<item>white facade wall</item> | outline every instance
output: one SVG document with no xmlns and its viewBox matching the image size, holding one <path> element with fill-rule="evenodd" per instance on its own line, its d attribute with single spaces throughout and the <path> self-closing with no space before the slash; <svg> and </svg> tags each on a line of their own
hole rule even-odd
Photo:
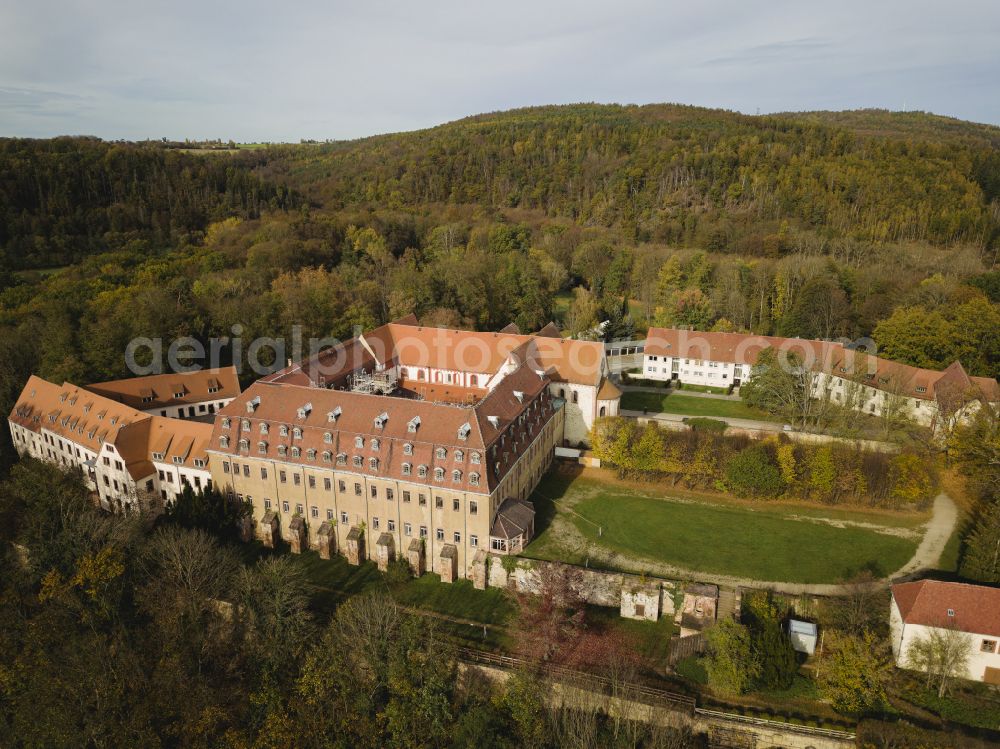
<svg viewBox="0 0 1000 749">
<path fill-rule="evenodd" d="M 984 682 L 987 668 L 1000 670 L 1000 637 L 966 632 L 969 642 L 968 672 L 964 678 L 976 681 Z M 892 649 L 897 667 L 910 669 L 908 651 L 913 643 L 927 636 L 938 628 L 903 622 L 901 615 L 895 600 L 891 601 L 890 626 Z M 984 650 L 984 646 L 992 648 L 992 652 Z"/>
<path fill-rule="evenodd" d="M 662 381 L 677 380 L 682 383 L 723 388 L 728 388 L 738 380 L 743 381 L 749 374 L 750 366 L 719 361 L 689 359 L 659 355 L 643 354 L 642 378 Z"/>
<path fill-rule="evenodd" d="M 211 400 L 195 403 L 189 403 L 181 405 L 144 409 L 142 413 L 173 418 L 190 418 L 211 415 L 215 413 L 233 400 L 233 398 L 224 398 L 226 399 Z"/>
</svg>

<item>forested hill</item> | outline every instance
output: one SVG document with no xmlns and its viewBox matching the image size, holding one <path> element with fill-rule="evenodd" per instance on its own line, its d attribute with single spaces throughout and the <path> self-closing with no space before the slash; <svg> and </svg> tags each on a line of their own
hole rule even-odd
<svg viewBox="0 0 1000 749">
<path fill-rule="evenodd" d="M 756 116 L 675 105 L 626 106 L 574 105 L 532 108 L 472 117 L 430 129 L 321 146 L 288 148 L 269 168 L 322 204 L 340 206 L 359 202 L 382 206 L 408 207 L 438 203 L 472 203 L 498 208 L 528 208 L 587 224 L 625 227 L 637 239 L 746 253 L 761 249 L 761 229 L 770 222 L 870 242 L 918 240 L 941 244 L 959 241 L 985 246 L 996 240 L 1000 223 L 1000 129 L 922 114 L 873 111 Z"/>
<path fill-rule="evenodd" d="M 173 246 L 204 230 L 210 222 L 229 217 L 256 218 L 262 209 L 287 207 L 293 200 L 285 188 L 268 185 L 250 171 L 261 157 L 253 154 L 207 157 L 166 149 L 160 144 L 106 143 L 96 138 L 62 138 L 49 140 L 0 139 L 0 268 L 29 268 L 61 266 L 74 263 L 91 254 L 124 248 L 137 241 L 159 248 Z"/>
</svg>

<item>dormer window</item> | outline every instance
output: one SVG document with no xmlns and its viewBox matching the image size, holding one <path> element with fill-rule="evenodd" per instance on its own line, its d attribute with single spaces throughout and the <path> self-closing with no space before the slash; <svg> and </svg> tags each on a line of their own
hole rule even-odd
<svg viewBox="0 0 1000 749">
<path fill-rule="evenodd" d="M 248 450 L 249 448 L 249 441 L 246 439 L 241 439 L 239 442 L 239 446 L 240 450 Z"/>
<path fill-rule="evenodd" d="M 454 460 L 457 462 L 462 462 L 464 459 L 464 452 L 461 450 L 456 450 L 454 454 Z"/>
<path fill-rule="evenodd" d="M 324 435 L 324 443 L 331 444 L 332 444 L 333 440 L 333 436 L 331 432 L 325 432 Z"/>
<path fill-rule="evenodd" d="M 461 481 L 462 472 L 458 470 L 452 470 L 452 478 L 453 482 L 457 483 Z"/>
<path fill-rule="evenodd" d="M 259 454 L 265 455 L 267 452 L 268 443 L 265 441 L 258 441 L 258 450 Z"/>
<path fill-rule="evenodd" d="M 287 453 L 287 447 L 284 445 L 278 445 L 278 454 L 281 456 L 285 456 Z"/>
<path fill-rule="evenodd" d="M 480 480 L 480 476 L 477 472 L 472 472 L 469 477 L 469 481 L 472 486 L 479 486 Z"/>
<path fill-rule="evenodd" d="M 411 475 L 412 467 L 410 463 L 402 463 L 402 473 L 407 476 Z"/>
<path fill-rule="evenodd" d="M 444 469 L 439 467 L 435 468 L 434 475 L 434 479 L 437 481 L 442 481 L 444 477 Z"/>
<path fill-rule="evenodd" d="M 954 609 L 949 608 L 948 610 L 947 608 L 947 616 L 950 617 L 954 617 L 955 613 Z"/>
<path fill-rule="evenodd" d="M 413 455 L 413 445 L 410 443 L 405 443 L 403 447 L 403 451 L 405 455 Z"/>
<path fill-rule="evenodd" d="M 294 445 L 291 449 L 291 457 L 295 458 L 299 458 L 301 455 L 301 451 L 299 447 Z"/>
<path fill-rule="evenodd" d="M 183 457 L 179 456 L 173 456 L 172 459 L 173 463 L 179 465 L 183 463 Z"/>
<path fill-rule="evenodd" d="M 418 476 L 421 478 L 426 478 L 427 474 L 427 465 L 419 465 L 418 468 Z"/>
<path fill-rule="evenodd" d="M 315 460 L 317 453 L 316 449 L 312 448 L 311 448 L 307 450 L 307 458 L 310 460 Z"/>
<path fill-rule="evenodd" d="M 200 458 L 196 458 L 193 462 L 196 468 L 206 468 L 206 461 Z"/>
<path fill-rule="evenodd" d="M 153 459 L 158 461 L 162 461 L 165 457 L 163 452 L 154 452 L 153 455 Z"/>
<path fill-rule="evenodd" d="M 467 440 L 471 432 L 471 425 L 467 422 L 459 427 L 458 432 L 458 438 L 463 441 Z"/>
<path fill-rule="evenodd" d="M 389 417 L 388 416 L 387 412 L 383 412 L 374 419 L 374 425 L 376 429 L 383 429 Z"/>
<path fill-rule="evenodd" d="M 347 457 L 346 453 L 338 453 L 337 456 L 337 462 L 336 460 L 338 466 L 345 466 L 347 461 Z"/>
<path fill-rule="evenodd" d="M 380 450 L 380 442 L 377 438 L 373 438 L 371 441 L 371 450 L 376 451 Z"/>
<path fill-rule="evenodd" d="M 246 411 L 249 413 L 253 413 L 260 404 L 260 397 L 256 396 L 251 400 L 246 402 Z"/>
<path fill-rule="evenodd" d="M 927 388 L 922 386 L 919 386 L 915 388 L 917 393 L 925 393 L 927 392 Z"/>
<path fill-rule="evenodd" d="M 242 422 L 241 427 L 242 431 L 250 431 L 251 427 L 250 421 L 247 419 L 243 419 Z"/>
<path fill-rule="evenodd" d="M 332 462 L 332 453 L 329 451 L 324 451 L 322 455 L 322 458 L 324 462 L 328 463 Z"/>
<path fill-rule="evenodd" d="M 172 394 L 175 399 L 179 399 L 183 398 L 185 394 L 183 390 L 174 390 L 176 391 Z"/>
<path fill-rule="evenodd" d="M 221 424 L 222 428 L 227 429 L 229 429 L 231 425 L 231 421 L 229 417 L 223 417 L 221 420 Z"/>
<path fill-rule="evenodd" d="M 279 426 L 279 432 L 280 436 L 285 437 L 287 437 L 289 432 L 288 427 L 287 425 L 283 424 Z"/>
<path fill-rule="evenodd" d="M 299 408 L 297 412 L 298 418 L 303 419 L 307 418 L 311 412 L 312 408 L 311 402 L 306 404 Z"/>
<path fill-rule="evenodd" d="M 363 458 L 360 456 L 353 456 L 353 465 L 360 468 L 362 466 L 363 462 Z"/>
<path fill-rule="evenodd" d="M 447 455 L 446 449 L 440 447 L 436 449 L 435 454 L 437 459 L 446 459 Z"/>
<path fill-rule="evenodd" d="M 301 439 L 302 437 L 302 431 L 300 427 L 294 427 L 293 432 L 293 439 Z"/>
<path fill-rule="evenodd" d="M 335 423 L 342 413 L 342 410 L 340 406 L 336 406 L 332 411 L 328 412 L 327 417 L 329 423 Z"/>
<path fill-rule="evenodd" d="M 369 466 L 371 470 L 377 470 L 379 463 L 378 458 L 372 456 L 369 460 Z"/>
<path fill-rule="evenodd" d="M 414 416 L 408 423 L 407 429 L 409 433 L 416 433 L 420 425 L 421 421 L 420 416 Z"/>
<path fill-rule="evenodd" d="M 364 447 L 364 438 L 358 435 L 355 439 L 355 444 L 356 448 L 361 449 L 365 448 Z"/>
<path fill-rule="evenodd" d="M 263 436 L 264 435 L 268 434 L 269 430 L 269 425 L 265 422 L 261 422 L 260 425 L 260 432 Z"/>
<path fill-rule="evenodd" d="M 228 448 L 230 444 L 230 440 L 228 436 L 224 435 L 220 437 L 220 448 Z"/>
</svg>

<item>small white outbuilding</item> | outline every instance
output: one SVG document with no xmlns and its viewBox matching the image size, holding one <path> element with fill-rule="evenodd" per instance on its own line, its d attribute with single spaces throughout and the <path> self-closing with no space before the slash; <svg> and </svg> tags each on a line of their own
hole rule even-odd
<svg viewBox="0 0 1000 749">
<path fill-rule="evenodd" d="M 788 634 L 790 638 L 792 646 L 795 651 L 810 655 L 814 654 L 816 648 L 818 637 L 818 632 L 817 625 L 814 623 L 793 619 L 788 620 Z"/>
</svg>

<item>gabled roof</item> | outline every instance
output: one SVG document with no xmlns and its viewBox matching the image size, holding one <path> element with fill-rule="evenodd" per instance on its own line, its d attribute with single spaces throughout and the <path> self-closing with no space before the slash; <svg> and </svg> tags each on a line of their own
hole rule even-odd
<svg viewBox="0 0 1000 749">
<path fill-rule="evenodd" d="M 138 410 L 151 410 L 157 408 L 232 398 L 240 393 L 239 380 L 234 366 L 179 373 L 169 373 L 129 378 L 87 385 L 87 390 L 127 405 Z"/>
<path fill-rule="evenodd" d="M 934 627 L 954 628 L 968 633 L 1000 637 L 1000 588 L 969 584 L 931 580 L 913 581 L 892 586 L 892 595 L 905 623 Z"/>
<path fill-rule="evenodd" d="M 534 520 L 535 512 L 532 502 L 510 498 L 506 498 L 499 507 L 491 529 L 491 536 L 508 540 L 524 535 Z"/>
</svg>

